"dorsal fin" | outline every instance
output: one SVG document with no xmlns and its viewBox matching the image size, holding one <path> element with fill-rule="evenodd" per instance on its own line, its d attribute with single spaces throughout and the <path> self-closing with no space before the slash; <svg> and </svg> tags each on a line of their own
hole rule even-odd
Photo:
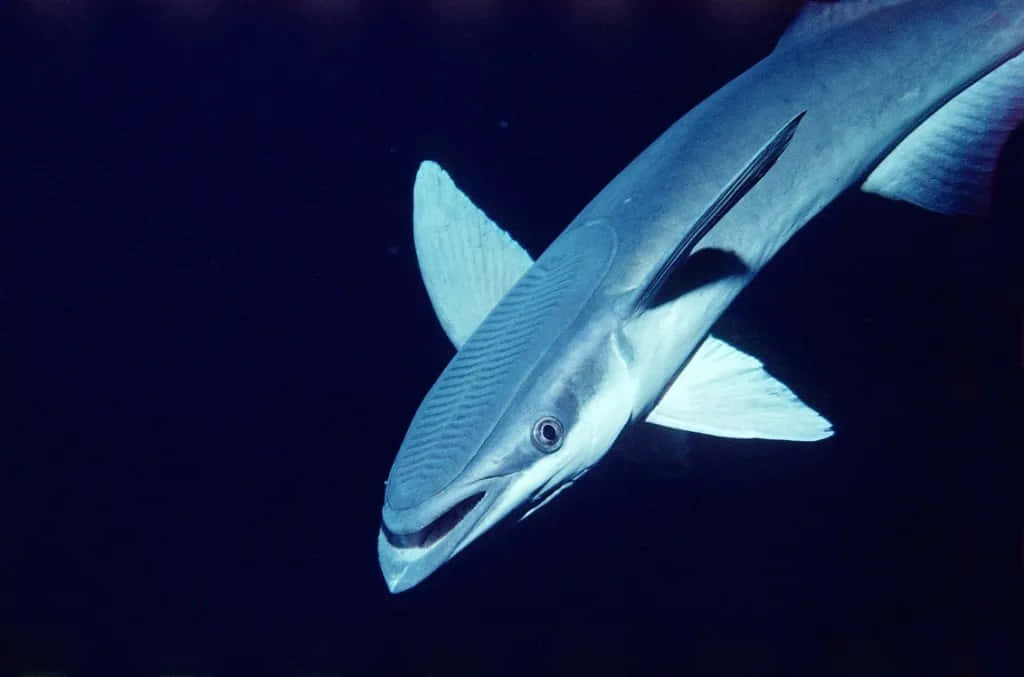
<svg viewBox="0 0 1024 677">
<path fill-rule="evenodd" d="M 414 242 L 422 277 L 436 314 L 443 328 L 458 350 L 502 298 L 532 265 L 533 260 L 524 249 L 460 191 L 447 173 L 435 162 L 423 161 L 415 178 L 413 207 Z"/>
<path fill-rule="evenodd" d="M 808 39 L 822 35 L 840 26 L 848 24 L 887 6 L 902 4 L 908 0 L 849 0 L 842 2 L 822 2 L 813 0 L 805 5 L 777 43 L 776 50 L 784 49 Z"/>
<path fill-rule="evenodd" d="M 992 71 L 959 94 L 930 116 L 899 143 L 869 176 L 862 186 L 865 191 L 908 202 L 939 213 L 983 216 L 989 213 L 993 191 L 993 178 L 1000 152 L 1012 132 L 1024 119 L 1024 52 Z"/>
</svg>

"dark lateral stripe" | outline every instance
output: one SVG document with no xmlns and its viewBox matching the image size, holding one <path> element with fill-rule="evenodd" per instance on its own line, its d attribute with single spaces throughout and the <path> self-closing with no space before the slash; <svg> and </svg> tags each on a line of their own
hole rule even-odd
<svg viewBox="0 0 1024 677">
<path fill-rule="evenodd" d="M 698 219 L 691 231 L 682 239 L 666 262 L 655 276 L 653 281 L 639 298 L 636 307 L 637 311 L 645 309 L 654 297 L 678 262 L 687 257 L 698 243 L 739 200 L 763 178 L 780 157 L 791 141 L 799 124 L 806 113 L 804 110 L 787 123 L 754 157 Z"/>
</svg>

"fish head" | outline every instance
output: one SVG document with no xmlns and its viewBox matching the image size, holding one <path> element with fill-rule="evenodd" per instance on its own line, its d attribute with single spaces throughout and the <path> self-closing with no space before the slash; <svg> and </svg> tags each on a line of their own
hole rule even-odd
<svg viewBox="0 0 1024 677">
<path fill-rule="evenodd" d="M 633 395 L 627 368 L 621 354 L 613 317 L 606 321 L 582 316 L 590 291 L 579 283 L 587 278 L 572 261 L 561 264 L 578 272 L 567 274 L 542 258 L 500 303 L 449 363 L 418 409 L 397 454 L 387 482 L 377 546 L 381 569 L 391 593 L 414 587 L 511 512 L 536 508 L 578 478 L 605 454 L 631 416 Z"/>
<path fill-rule="evenodd" d="M 632 407 L 632 391 L 622 363 L 613 355 L 600 367 L 590 360 L 580 372 L 571 372 L 573 361 L 553 366 L 546 374 L 539 374 L 502 414 L 489 433 L 476 446 L 468 463 L 441 489 L 411 501 L 407 496 L 419 492 L 420 477 L 398 459 L 389 476 L 378 539 L 378 553 L 382 572 L 391 592 L 401 592 L 419 583 L 505 517 L 514 513 L 529 515 L 579 478 L 607 452 L 629 419 Z M 478 419 L 453 420 L 437 442 L 439 451 L 474 435 L 462 427 L 479 425 Z M 419 473 L 436 472 L 443 462 L 424 460 Z M 400 451 L 419 443 L 418 437 L 409 433 Z"/>
</svg>

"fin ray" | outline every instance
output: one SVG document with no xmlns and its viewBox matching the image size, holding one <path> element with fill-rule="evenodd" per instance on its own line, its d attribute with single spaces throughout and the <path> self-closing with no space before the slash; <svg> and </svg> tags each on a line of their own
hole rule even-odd
<svg viewBox="0 0 1024 677">
<path fill-rule="evenodd" d="M 901 141 L 866 179 L 862 186 L 863 190 L 890 198 L 902 200 L 939 213 L 984 216 L 990 212 L 994 185 L 994 175 L 1000 152 L 1016 126 L 1024 120 L 1024 52 L 1002 64 L 959 94 L 930 116 Z"/>
<path fill-rule="evenodd" d="M 531 266 L 534 261 L 524 249 L 460 191 L 448 174 L 436 163 L 426 160 L 420 166 L 415 179 L 413 207 L 414 242 L 422 278 L 439 321 L 456 348 L 460 348 L 488 314 Z"/>
<path fill-rule="evenodd" d="M 833 435 L 832 426 L 826 419 L 805 404 L 786 386 L 768 374 L 759 360 L 710 335 L 645 419 L 649 422 L 677 429 L 730 438 L 754 438 L 799 441 L 817 441 Z"/>
</svg>

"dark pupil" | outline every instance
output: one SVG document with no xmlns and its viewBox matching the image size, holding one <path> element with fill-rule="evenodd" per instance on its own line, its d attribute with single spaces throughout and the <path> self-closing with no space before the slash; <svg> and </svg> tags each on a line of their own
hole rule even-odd
<svg viewBox="0 0 1024 677">
<path fill-rule="evenodd" d="M 557 431 L 554 425 L 548 423 L 543 425 L 541 429 L 541 433 L 546 442 L 552 443 L 557 441 Z"/>
</svg>

